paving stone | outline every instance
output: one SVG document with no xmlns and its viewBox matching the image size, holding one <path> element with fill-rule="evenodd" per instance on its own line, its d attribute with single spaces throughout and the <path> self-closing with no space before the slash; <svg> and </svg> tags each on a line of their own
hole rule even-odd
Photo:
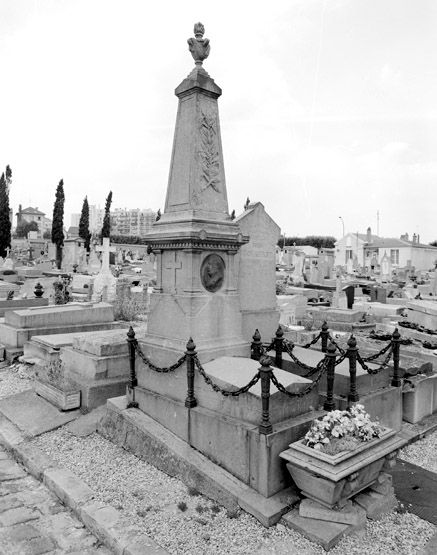
<svg viewBox="0 0 437 555">
<path fill-rule="evenodd" d="M 110 555 L 111 551 L 101 546 L 99 541 L 69 509 L 62 505 L 56 496 L 43 484 L 36 480 L 18 465 L 6 451 L 0 450 L 0 467 L 2 471 L 0 475 L 0 555 L 38 555 L 42 554 L 61 555 L 74 552 L 81 555 Z M 113 523 L 111 507 L 93 507 L 97 510 L 95 516 L 98 523 Z M 89 499 L 89 489 L 85 490 L 73 488 L 73 497 L 80 499 Z M 67 484 L 70 488 L 77 485 L 75 480 L 68 476 Z M 22 452 L 32 456 L 32 451 L 23 448 Z"/>
<path fill-rule="evenodd" d="M 68 470 L 56 468 L 51 468 L 44 472 L 44 482 L 50 489 L 56 493 L 60 500 L 66 503 L 75 510 L 79 506 L 93 499 L 94 493 L 85 483 Z"/>
<path fill-rule="evenodd" d="M 385 514 L 390 512 L 396 508 L 399 503 L 393 493 L 385 495 L 372 491 L 368 490 L 365 493 L 361 493 L 354 497 L 354 502 L 363 508 L 366 512 L 368 518 L 372 520 L 377 520 Z"/>
<path fill-rule="evenodd" d="M 364 529 L 365 525 L 356 526 L 345 524 L 329 522 L 311 518 L 300 517 L 297 510 L 293 510 L 282 517 L 282 523 L 292 529 L 297 531 L 308 539 L 317 543 L 322 546 L 325 550 L 329 550 L 339 542 L 343 536 L 358 532 Z"/>
<path fill-rule="evenodd" d="M 311 499 L 303 499 L 300 504 L 299 509 L 299 516 L 342 524 L 365 525 L 366 519 L 366 514 L 365 510 L 349 501 L 342 509 L 330 509 Z"/>
<path fill-rule="evenodd" d="M 0 513 L 10 509 L 18 507 L 23 505 L 19 498 L 11 494 L 10 495 L 6 495 L 0 498 Z"/>
<path fill-rule="evenodd" d="M 36 537 L 40 536 L 40 532 L 35 528 L 33 524 L 24 523 L 26 524 L 19 524 L 9 527 L 0 529 L 0 546 L 4 542 L 12 540 L 19 542 L 29 540 Z"/>
<path fill-rule="evenodd" d="M 0 481 L 2 482 L 6 480 L 12 480 L 24 477 L 27 475 L 22 468 L 14 461 L 10 459 L 0 460 Z"/>
</svg>

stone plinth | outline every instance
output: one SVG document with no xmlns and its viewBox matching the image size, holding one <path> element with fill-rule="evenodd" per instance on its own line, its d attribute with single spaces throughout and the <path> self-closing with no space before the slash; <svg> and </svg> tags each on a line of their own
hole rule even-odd
<svg viewBox="0 0 437 555">
<path fill-rule="evenodd" d="M 129 358 L 126 337 L 126 329 L 84 334 L 72 337 L 72 344 L 63 348 L 61 355 L 65 368 L 65 376 L 81 391 L 82 409 L 91 410 L 105 403 L 107 399 L 124 393 L 129 374 Z M 137 365 L 141 364 L 138 359 Z M 141 334 L 137 335 L 141 338 Z"/>
<path fill-rule="evenodd" d="M 406 386 L 403 390 L 403 420 L 414 424 L 437 411 L 437 373 L 429 376 L 419 375 L 409 378 L 412 386 Z"/>
</svg>

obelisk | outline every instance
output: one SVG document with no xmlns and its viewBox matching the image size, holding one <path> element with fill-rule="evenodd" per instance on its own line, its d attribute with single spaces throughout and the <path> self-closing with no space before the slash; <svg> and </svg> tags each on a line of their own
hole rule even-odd
<svg viewBox="0 0 437 555">
<path fill-rule="evenodd" d="M 189 49 L 195 61 L 195 67 L 175 90 L 179 102 L 164 212 L 153 228 L 147 239 L 157 257 L 157 283 L 151 296 L 147 344 L 150 353 L 159 355 L 161 361 L 173 360 L 175 353 L 183 350 L 189 337 L 193 338 L 204 361 L 223 355 L 249 355 L 249 347 L 242 337 L 242 320 L 238 290 L 238 269 L 234 267 L 235 255 L 248 238 L 243 236 L 239 227 L 229 216 L 217 100 L 222 92 L 203 67 L 203 61 L 209 56 L 210 42 L 204 36 L 204 26 L 198 22 L 194 27 L 194 37 L 188 40 Z M 169 356 L 163 356 L 163 349 Z"/>
</svg>

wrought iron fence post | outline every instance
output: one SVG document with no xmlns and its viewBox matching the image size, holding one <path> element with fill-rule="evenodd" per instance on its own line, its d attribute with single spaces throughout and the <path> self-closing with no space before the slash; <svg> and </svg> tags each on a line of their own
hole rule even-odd
<svg viewBox="0 0 437 555">
<path fill-rule="evenodd" d="M 334 393 L 335 361 L 336 363 L 336 346 L 331 342 L 328 348 L 326 357 L 327 359 L 327 394 L 326 399 L 323 406 L 324 410 L 329 411 L 335 410 L 335 402 L 333 397 Z"/>
<path fill-rule="evenodd" d="M 329 334 L 329 329 L 326 321 L 324 321 L 322 325 L 321 332 L 321 348 L 323 353 L 327 353 L 327 346 Z"/>
<path fill-rule="evenodd" d="M 134 331 L 131 325 L 127 334 L 127 338 L 129 353 L 129 357 L 130 371 L 128 383 L 128 389 L 130 396 L 130 400 L 128 401 L 127 408 L 138 408 L 138 404 L 135 400 L 135 388 L 137 385 L 136 371 L 135 364 L 136 355 L 135 348 L 137 342 Z"/>
<path fill-rule="evenodd" d="M 251 344 L 251 359 L 259 361 L 260 358 L 262 354 L 262 346 L 261 337 L 260 333 L 258 329 L 256 329 L 254 334 L 252 337 L 253 340 Z"/>
<path fill-rule="evenodd" d="M 348 396 L 348 406 L 351 402 L 355 402 L 359 401 L 359 396 L 357 392 L 356 382 L 357 360 L 357 355 L 358 351 L 357 344 L 355 337 L 351 335 L 347 343 L 348 347 L 347 352 L 347 357 L 349 360 L 350 386 L 350 390 Z"/>
<path fill-rule="evenodd" d="M 193 341 L 191 337 L 187 343 L 185 355 L 186 353 L 187 379 L 187 396 L 185 402 L 185 407 L 192 408 L 197 406 L 197 402 L 194 395 L 194 358 L 197 354 L 195 350 L 196 346 Z"/>
<path fill-rule="evenodd" d="M 284 333 L 280 325 L 279 325 L 277 330 L 275 334 L 274 342 L 275 354 L 275 364 L 278 368 L 282 368 L 282 361 L 283 345 L 284 339 L 283 337 Z"/>
<path fill-rule="evenodd" d="M 269 408 L 270 394 L 270 383 L 272 370 L 270 366 L 272 360 L 267 356 L 262 356 L 260 359 L 261 366 L 259 370 L 261 378 L 261 386 L 262 408 L 262 420 L 259 426 L 259 433 L 265 435 L 272 432 L 272 426 L 270 422 Z"/>
<path fill-rule="evenodd" d="M 394 368 L 393 373 L 393 377 L 391 383 L 391 385 L 395 387 L 399 387 L 403 384 L 399 374 L 400 350 L 400 343 L 401 337 L 397 327 L 392 335 L 393 357 L 393 364 Z"/>
</svg>

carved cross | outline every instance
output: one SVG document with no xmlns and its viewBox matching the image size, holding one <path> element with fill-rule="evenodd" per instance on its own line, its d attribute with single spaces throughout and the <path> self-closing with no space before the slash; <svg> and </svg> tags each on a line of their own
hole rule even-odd
<svg viewBox="0 0 437 555">
<path fill-rule="evenodd" d="M 101 246 L 96 246 L 96 251 L 101 252 L 102 254 L 102 258 L 101 271 L 109 271 L 110 266 L 109 262 L 110 252 L 115 252 L 116 248 L 110 246 L 110 242 L 109 238 L 105 237 L 104 239 L 103 237 L 103 245 Z"/>
<path fill-rule="evenodd" d="M 166 266 L 166 269 L 170 270 L 174 270 L 174 283 L 173 287 L 175 292 L 176 290 L 177 270 L 179 270 L 182 268 L 182 264 L 180 260 L 178 262 L 177 256 L 177 252 L 174 252 L 174 259 L 173 261 L 169 261 Z"/>
</svg>

